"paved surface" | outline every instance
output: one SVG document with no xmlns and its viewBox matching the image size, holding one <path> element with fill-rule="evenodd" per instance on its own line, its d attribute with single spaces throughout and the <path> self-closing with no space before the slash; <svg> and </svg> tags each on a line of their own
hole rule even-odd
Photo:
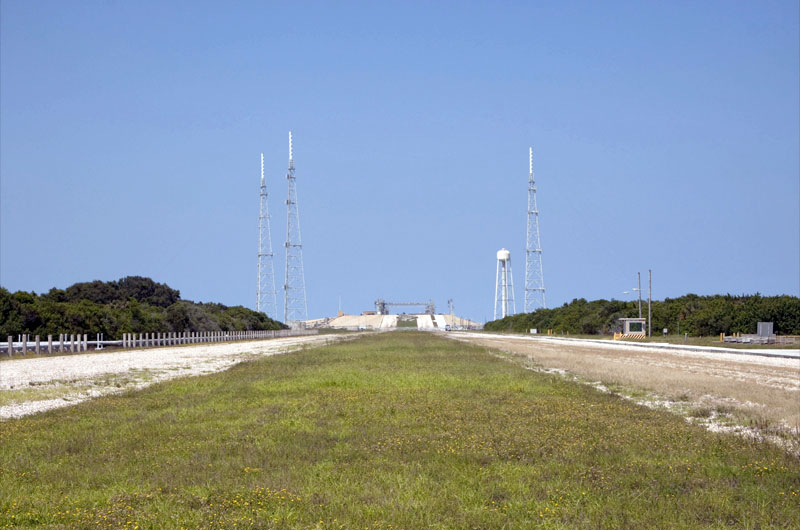
<svg viewBox="0 0 800 530">
<path fill-rule="evenodd" d="M 508 338 L 557 342 L 577 344 L 585 344 L 595 346 L 615 348 L 628 348 L 644 350 L 667 350 L 675 352 L 690 352 L 737 355 L 742 356 L 761 356 L 792 359 L 800 359 L 800 349 L 771 349 L 757 348 L 749 349 L 718 347 L 700 346 L 650 342 L 642 343 L 596 339 L 575 338 L 541 335 L 527 335 L 505 334 L 481 333 L 482 336 L 497 338 Z"/>
<path fill-rule="evenodd" d="M 608 351 L 609 355 L 613 353 L 620 355 L 642 355 L 647 354 L 654 359 L 666 358 L 665 356 L 676 359 L 684 358 L 689 362 L 693 359 L 700 360 L 765 366 L 791 370 L 791 379 L 796 379 L 794 386 L 800 391 L 800 380 L 797 380 L 796 371 L 800 369 L 800 350 L 772 350 L 780 354 L 773 354 L 767 350 L 768 355 L 764 355 L 764 350 L 747 350 L 727 348 L 700 347 L 655 343 L 646 344 L 607 340 L 580 339 L 543 336 L 465 332 L 448 332 L 447 336 L 454 339 L 502 346 L 507 344 L 528 345 L 532 346 L 540 345 L 552 351 L 558 350 L 559 346 L 572 349 L 577 348 L 583 351 Z"/>
</svg>

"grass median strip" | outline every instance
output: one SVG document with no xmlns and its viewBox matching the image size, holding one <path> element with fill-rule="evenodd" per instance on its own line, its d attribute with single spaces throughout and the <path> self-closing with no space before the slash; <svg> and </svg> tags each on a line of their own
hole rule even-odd
<svg viewBox="0 0 800 530">
<path fill-rule="evenodd" d="M 94 528 L 378 528 L 673 527 L 724 526 L 785 528 L 800 526 L 800 461 L 775 448 L 708 432 L 667 413 L 651 410 L 555 376 L 530 372 L 487 353 L 484 348 L 449 341 L 421 332 L 395 332 L 243 363 L 221 373 L 160 383 L 144 390 L 105 397 L 67 409 L 0 423 L 0 526 Z"/>
</svg>

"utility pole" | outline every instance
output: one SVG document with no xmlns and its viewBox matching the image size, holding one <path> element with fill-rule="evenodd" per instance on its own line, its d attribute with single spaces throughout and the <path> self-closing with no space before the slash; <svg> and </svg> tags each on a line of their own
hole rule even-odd
<svg viewBox="0 0 800 530">
<path fill-rule="evenodd" d="M 637 272 L 637 276 L 638 286 L 637 290 L 638 292 L 638 315 L 640 319 L 642 316 L 642 307 L 641 286 L 641 281 L 640 272 Z"/>
<path fill-rule="evenodd" d="M 648 337 L 651 337 L 652 331 L 652 313 L 651 309 L 652 295 L 652 272 L 650 268 L 648 271 L 648 284 L 649 282 L 648 289 Z"/>
</svg>

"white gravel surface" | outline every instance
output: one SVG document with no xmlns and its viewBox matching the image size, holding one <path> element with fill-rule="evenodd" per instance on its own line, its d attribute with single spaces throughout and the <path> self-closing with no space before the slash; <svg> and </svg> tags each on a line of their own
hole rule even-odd
<svg viewBox="0 0 800 530">
<path fill-rule="evenodd" d="M 15 418 L 55 408 L 72 405 L 94 397 L 144 387 L 159 381 L 220 371 L 254 356 L 269 356 L 294 350 L 304 345 L 318 345 L 340 340 L 343 336 L 316 335 L 253 341 L 118 351 L 106 353 L 88 353 L 49 357 L 11 359 L 0 363 L 0 419 Z M 48 399 L 41 399 L 44 394 Z"/>
<path fill-rule="evenodd" d="M 507 340 L 540 341 L 551 343 L 567 343 L 575 346 L 591 348 L 603 348 L 616 350 L 627 349 L 655 352 L 659 351 L 673 355 L 685 357 L 693 357 L 714 360 L 754 364 L 767 366 L 800 368 L 800 350 L 792 349 L 776 349 L 772 350 L 758 349 L 741 349 L 676 345 L 665 343 L 632 343 L 621 341 L 569 338 L 542 336 L 534 336 L 482 333 L 477 334 L 452 332 L 450 335 L 454 338 L 468 339 L 478 337 Z"/>
</svg>

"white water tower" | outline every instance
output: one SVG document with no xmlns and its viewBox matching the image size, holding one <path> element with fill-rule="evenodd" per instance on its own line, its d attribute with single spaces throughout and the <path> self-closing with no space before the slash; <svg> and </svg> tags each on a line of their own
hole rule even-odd
<svg viewBox="0 0 800 530">
<path fill-rule="evenodd" d="M 496 288 L 495 293 L 494 319 L 503 318 L 516 312 L 513 283 L 513 277 L 511 269 L 510 252 L 503 248 L 497 252 Z M 498 303 L 500 307 L 500 312 L 498 317 Z"/>
</svg>

